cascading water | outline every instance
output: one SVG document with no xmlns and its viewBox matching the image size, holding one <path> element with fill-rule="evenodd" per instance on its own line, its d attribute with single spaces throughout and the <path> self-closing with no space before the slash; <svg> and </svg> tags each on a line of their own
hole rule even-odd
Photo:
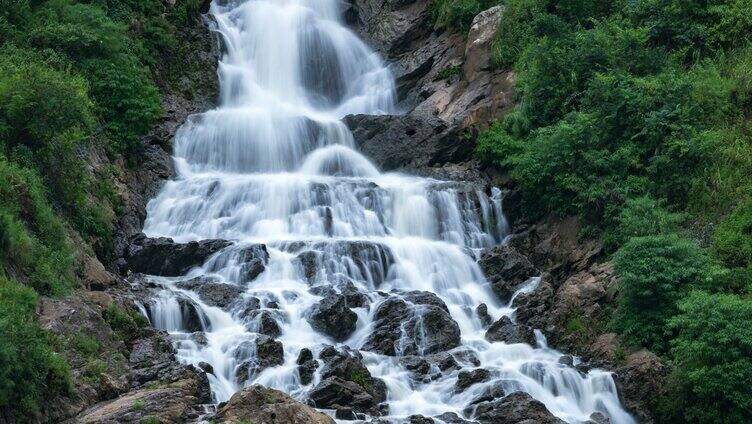
<svg viewBox="0 0 752 424">
<path fill-rule="evenodd" d="M 501 194 L 497 189 L 487 193 L 466 184 L 382 173 L 354 149 L 352 137 L 340 118 L 353 113 L 381 114 L 394 113 L 394 80 L 379 58 L 339 22 L 339 0 L 247 0 L 213 4 L 211 9 L 227 50 L 220 65 L 221 108 L 190 118 L 176 135 L 175 156 L 177 174 L 149 204 L 144 232 L 151 237 L 164 236 L 180 241 L 226 239 L 234 243 L 182 278 L 152 278 L 163 288 L 144 309 L 154 326 L 171 332 L 182 362 L 211 364 L 209 379 L 216 402 L 224 401 L 244 386 L 257 383 L 282 390 L 302 400 L 321 379 L 317 373 L 309 384 L 302 384 L 295 359 L 304 347 L 318 354 L 326 343 L 362 349 L 363 361 L 373 376 L 383 379 L 387 388 L 387 417 L 396 419 L 414 414 L 433 416 L 447 412 L 461 413 L 468 403 L 495 384 L 501 384 L 507 393 L 520 390 L 543 402 L 552 413 L 568 422 L 584 422 L 595 410 L 606 414 L 614 424 L 635 422 L 620 406 L 610 373 L 594 370 L 585 375 L 559 362 L 561 354 L 547 347 L 541 335 L 537 346 L 486 342 L 484 327 L 474 311 L 483 302 L 494 319 L 513 315 L 514 309 L 497 301 L 474 258 L 478 250 L 502 242 L 507 230 L 501 210 Z M 377 319 L 375 311 L 389 298 L 410 302 L 410 293 L 418 290 L 435 293 L 444 302 L 462 337 L 459 350 L 470 351 L 480 363 L 462 365 L 467 369 L 482 367 L 493 377 L 458 394 L 453 390 L 459 370 L 445 373 L 430 381 L 415 381 L 399 361 L 399 354 L 425 354 L 435 350 L 425 316 L 431 315 L 431 307 L 417 305 L 393 346 L 395 357 L 368 350 Z M 352 308 L 358 318 L 355 328 L 340 344 L 313 329 L 306 315 L 328 292 L 358 292 L 366 299 Z M 256 371 L 247 369 L 257 353 L 252 344 L 270 330 L 284 346 L 284 361 Z M 238 294 L 230 306 L 213 304 L 201 296 L 196 286 L 182 284 L 194 280 L 234 286 Z M 262 274 L 250 272 L 246 254 L 254 250 L 266 260 Z M 522 290 L 530 290 L 535 278 Z"/>
</svg>

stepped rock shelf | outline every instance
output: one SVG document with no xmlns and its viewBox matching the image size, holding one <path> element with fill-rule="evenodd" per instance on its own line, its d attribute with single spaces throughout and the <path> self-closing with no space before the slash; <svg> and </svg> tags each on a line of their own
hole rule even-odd
<svg viewBox="0 0 752 424">
<path fill-rule="evenodd" d="M 176 133 L 174 151 L 175 175 L 148 204 L 144 234 L 133 239 L 125 255 L 125 267 L 136 273 L 130 279 L 138 287 L 140 309 L 154 327 L 168 332 L 179 361 L 203 372 L 208 379 L 212 402 L 220 405 L 212 419 L 222 421 L 247 420 L 263 422 L 329 422 L 333 419 L 300 401 L 341 420 L 425 423 L 588 422 L 634 423 L 621 405 L 611 373 L 595 369 L 582 373 L 568 357 L 546 346 L 544 335 L 514 321 L 514 298 L 533 289 L 540 280 L 533 266 L 518 259 L 507 282 L 488 282 L 477 261 L 481 251 L 504 243 L 508 230 L 502 209 L 502 192 L 477 181 L 461 182 L 379 171 L 411 164 L 404 151 L 394 150 L 376 165 L 358 151 L 353 132 L 367 133 L 366 151 L 378 151 L 378 144 L 391 143 L 378 128 L 401 128 L 403 134 L 426 137 L 425 129 L 412 127 L 399 113 L 405 77 L 398 82 L 379 56 L 344 25 L 339 0 L 216 2 L 210 7 L 225 49 L 219 68 L 221 107 L 192 117 Z M 460 155 L 445 144 L 454 130 L 445 129 L 439 150 L 446 157 Z"/>
</svg>

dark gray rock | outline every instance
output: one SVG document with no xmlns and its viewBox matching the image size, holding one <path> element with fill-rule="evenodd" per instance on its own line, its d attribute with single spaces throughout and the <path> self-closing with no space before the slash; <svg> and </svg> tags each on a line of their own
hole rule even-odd
<svg viewBox="0 0 752 424">
<path fill-rule="evenodd" d="M 229 284 L 220 283 L 205 277 L 198 277 L 186 281 L 178 282 L 175 287 L 195 292 L 204 303 L 208 305 L 222 308 L 226 308 L 236 301 L 244 290 L 238 286 Z"/>
<path fill-rule="evenodd" d="M 314 329 L 329 336 L 336 341 L 344 341 L 355 331 L 357 320 L 357 315 L 347 307 L 347 302 L 345 296 L 341 295 L 330 295 L 321 300 L 318 304 L 314 305 L 307 313 L 308 321 Z"/>
<path fill-rule="evenodd" d="M 412 415 L 408 417 L 406 422 L 409 424 L 435 424 L 435 421 L 431 418 L 426 417 L 421 415 Z"/>
<path fill-rule="evenodd" d="M 465 420 L 455 413 L 451 412 L 441 414 L 434 417 L 440 420 L 447 424 L 476 424 L 476 422 L 472 421 Z"/>
<path fill-rule="evenodd" d="M 298 357 L 296 361 L 298 373 L 301 381 L 301 384 L 306 385 L 310 384 L 313 378 L 313 374 L 318 367 L 318 362 L 313 357 L 311 350 L 307 348 L 303 348 L 300 352 Z"/>
<path fill-rule="evenodd" d="M 460 346 L 460 333 L 458 324 L 452 319 L 445 304 L 435 294 L 427 292 L 408 292 L 401 297 L 393 296 L 381 303 L 377 308 L 375 315 L 374 331 L 369 335 L 364 344 L 363 349 L 380 353 L 391 356 L 416 355 L 426 355 L 444 351 Z M 402 338 L 403 330 L 408 335 L 407 342 Z"/>
<path fill-rule="evenodd" d="M 540 274 L 528 259 L 514 248 L 508 245 L 504 245 L 484 250 L 479 261 L 479 264 L 490 284 L 494 292 L 502 302 L 509 302 L 513 294 L 527 282 L 531 278 Z"/>
<path fill-rule="evenodd" d="M 466 413 L 472 414 L 473 418 L 482 424 L 508 424 L 519 423 L 554 424 L 564 424 L 564 422 L 551 414 L 546 408 L 544 404 L 534 399 L 526 393 L 520 392 L 514 392 L 508 396 L 488 402 L 482 402 L 467 409 Z"/>
<path fill-rule="evenodd" d="M 485 337 L 488 341 L 495 342 L 504 342 L 509 344 L 520 343 L 525 343 L 534 346 L 536 345 L 536 341 L 534 331 L 526 325 L 513 323 L 509 317 L 504 316 L 490 326 L 486 332 Z"/>
<path fill-rule="evenodd" d="M 487 381 L 491 378 L 491 374 L 488 370 L 481 368 L 469 371 L 461 371 L 458 375 L 458 379 L 455 385 L 454 389 L 456 393 L 460 393 L 475 384 Z"/>
<path fill-rule="evenodd" d="M 284 364 L 284 351 L 282 343 L 268 336 L 260 335 L 253 343 L 249 342 L 245 342 L 238 347 L 235 354 L 237 359 L 243 361 L 235 370 L 236 379 L 241 382 L 247 381 L 260 372 L 267 368 Z"/>
<path fill-rule="evenodd" d="M 479 304 L 476 309 L 476 314 L 485 328 L 489 326 L 494 322 L 488 311 L 488 306 L 484 303 Z"/>
<path fill-rule="evenodd" d="M 147 238 L 144 234 L 139 234 L 131 240 L 131 244 L 128 248 L 126 260 L 128 270 L 139 273 L 162 276 L 179 276 L 184 275 L 191 269 L 202 264 L 212 255 L 231 245 L 231 242 L 224 240 L 205 240 L 186 243 L 176 243 L 170 238 Z"/>
<path fill-rule="evenodd" d="M 412 373 L 412 377 L 417 380 L 423 382 L 431 381 L 441 377 L 446 372 L 458 369 L 459 365 L 453 356 L 446 352 L 441 352 L 436 354 L 423 356 L 407 356 L 400 358 L 400 364 Z"/>
</svg>

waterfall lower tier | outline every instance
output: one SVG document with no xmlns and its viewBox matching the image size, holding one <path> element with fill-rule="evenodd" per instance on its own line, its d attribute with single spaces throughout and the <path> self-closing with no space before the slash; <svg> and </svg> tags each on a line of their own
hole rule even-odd
<svg viewBox="0 0 752 424">
<path fill-rule="evenodd" d="M 151 296 L 140 305 L 153 326 L 170 332 L 181 360 L 206 370 L 216 402 L 225 401 L 245 385 L 260 384 L 281 390 L 347 420 L 379 416 L 397 422 L 417 413 L 447 423 L 463 417 L 489 423 L 499 402 L 512 401 L 515 392 L 526 392 L 559 418 L 569 422 L 585 422 L 596 411 L 618 424 L 635 422 L 621 407 L 611 374 L 596 369 L 583 374 L 546 345 L 543 335 L 515 328 L 513 303 L 499 300 L 476 262 L 479 251 L 502 243 L 509 230 L 503 216 L 501 191 L 469 184 L 382 173 L 358 151 L 341 118 L 352 113 L 394 114 L 395 81 L 381 59 L 340 23 L 339 0 L 248 0 L 215 2 L 211 8 L 226 51 L 219 70 L 222 107 L 190 118 L 177 134 L 175 142 L 176 175 L 148 205 L 144 232 L 151 237 L 170 237 L 176 242 L 215 239 L 230 241 L 209 243 L 214 252 L 180 277 L 146 276 Z M 539 280 L 533 277 L 518 289 L 518 294 L 533 289 Z"/>
</svg>

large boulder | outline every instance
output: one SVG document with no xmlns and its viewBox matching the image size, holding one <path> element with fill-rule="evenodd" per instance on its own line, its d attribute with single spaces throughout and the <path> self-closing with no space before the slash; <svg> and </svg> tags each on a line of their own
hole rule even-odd
<svg viewBox="0 0 752 424">
<path fill-rule="evenodd" d="M 317 406 L 341 410 L 348 407 L 354 411 L 374 414 L 378 412 L 378 407 L 386 398 L 386 387 L 383 381 L 373 377 L 363 363 L 360 353 L 346 347 L 339 349 L 327 345 L 319 354 L 319 359 L 323 364 L 320 371 L 322 381 L 311 391 L 310 396 Z"/>
<path fill-rule="evenodd" d="M 297 401 L 280 391 L 263 387 L 258 385 L 254 385 L 234 394 L 229 401 L 220 407 L 217 412 L 214 421 L 220 423 L 233 423 L 248 422 L 262 424 L 282 423 L 287 424 L 334 424 L 334 420 L 327 415 Z"/>
<path fill-rule="evenodd" d="M 412 378 L 420 382 L 429 382 L 440 378 L 446 373 L 458 369 L 460 366 L 454 356 L 446 351 L 431 355 L 419 355 L 405 356 L 400 358 L 400 364 L 411 373 Z"/>
<path fill-rule="evenodd" d="M 357 320 L 357 314 L 348 308 L 347 301 L 344 295 L 334 294 L 326 297 L 310 309 L 307 313 L 308 321 L 315 330 L 327 335 L 336 341 L 344 341 L 355 331 Z"/>
<path fill-rule="evenodd" d="M 490 284 L 492 289 L 502 302 L 509 302 L 513 294 L 522 287 L 529 279 L 538 275 L 539 273 L 530 261 L 513 247 L 507 245 L 503 245 L 484 250 L 482 253 L 479 264 Z"/>
<path fill-rule="evenodd" d="M 142 233 L 132 239 L 127 251 L 126 268 L 132 272 L 162 276 L 183 276 L 191 269 L 202 264 L 212 255 L 230 246 L 231 242 L 224 240 L 205 240 L 186 243 L 175 243 L 171 238 L 148 238 Z"/>
<path fill-rule="evenodd" d="M 549 412 L 543 403 L 534 399 L 526 393 L 520 392 L 515 392 L 502 398 L 476 404 L 468 408 L 467 412 L 471 414 L 475 420 L 482 424 L 516 424 L 520 423 L 551 424 L 564 424 L 564 422 L 553 415 Z"/>
<path fill-rule="evenodd" d="M 534 332 L 531 328 L 521 324 L 516 324 L 508 317 L 504 316 L 490 326 L 485 335 L 486 340 L 493 342 L 502 342 L 510 344 L 520 343 L 524 343 L 535 346 L 536 340 Z"/>
<path fill-rule="evenodd" d="M 176 287 L 196 293 L 199 297 L 206 305 L 222 308 L 227 308 L 236 301 L 240 297 L 244 290 L 240 286 L 216 282 L 217 281 L 204 277 L 197 277 L 192 279 L 176 283 Z"/>
<path fill-rule="evenodd" d="M 284 351 L 282 343 L 266 335 L 259 335 L 253 342 L 247 341 L 240 344 L 235 350 L 235 358 L 241 364 L 236 367 L 235 372 L 236 379 L 241 382 L 247 381 L 265 369 L 271 367 L 282 365 L 284 362 Z"/>
<path fill-rule="evenodd" d="M 385 300 L 377 307 L 374 317 L 374 330 L 367 338 L 364 344 L 363 349 L 391 356 L 416 355 L 425 355 L 450 350 L 460 345 L 460 330 L 458 324 L 452 319 L 444 302 L 433 293 L 414 291 L 405 293 L 400 296 L 394 295 Z"/>
</svg>

